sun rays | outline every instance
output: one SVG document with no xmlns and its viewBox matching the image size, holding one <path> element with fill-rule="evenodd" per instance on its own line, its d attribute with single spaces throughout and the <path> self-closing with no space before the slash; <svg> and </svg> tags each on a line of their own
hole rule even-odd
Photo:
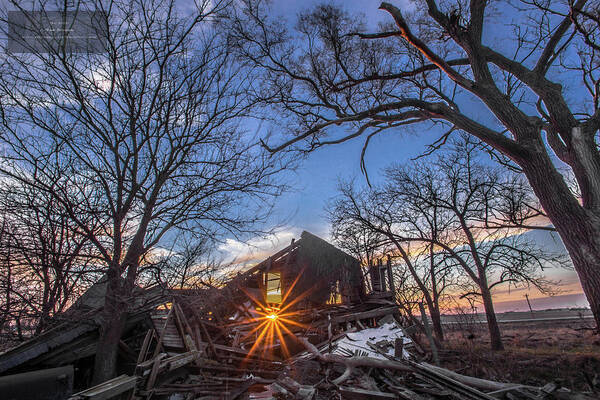
<svg viewBox="0 0 600 400">
<path fill-rule="evenodd" d="M 308 290 L 294 297 L 291 301 L 288 301 L 293 290 L 303 273 L 299 273 L 288 289 L 284 292 L 279 307 L 270 305 L 265 301 L 260 300 L 242 288 L 246 294 L 255 304 L 255 311 L 259 316 L 247 319 L 248 322 L 260 322 L 242 338 L 245 340 L 256 334 L 256 338 L 246 357 L 247 360 L 253 355 L 259 352 L 262 357 L 269 353 L 273 353 L 277 345 L 279 345 L 283 356 L 287 358 L 291 356 L 286 340 L 297 340 L 290 328 L 295 327 L 307 330 L 308 326 L 294 320 L 301 314 L 297 311 L 290 311 L 291 307 L 307 297 L 312 290 Z"/>
</svg>

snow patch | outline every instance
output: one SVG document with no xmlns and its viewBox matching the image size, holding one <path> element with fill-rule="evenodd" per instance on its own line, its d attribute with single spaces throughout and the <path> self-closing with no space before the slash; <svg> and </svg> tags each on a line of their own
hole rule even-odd
<svg viewBox="0 0 600 400">
<path fill-rule="evenodd" d="M 411 343 L 411 339 L 405 336 L 401 328 L 396 323 L 386 323 L 381 326 L 376 328 L 369 328 L 354 332 L 349 332 L 342 338 L 335 341 L 335 347 L 332 353 L 348 357 L 349 353 L 380 359 L 387 359 L 383 355 L 373 350 L 367 343 L 377 344 L 386 355 L 394 356 L 394 345 L 397 338 L 403 339 L 403 345 Z M 409 353 L 403 348 L 403 359 L 409 359 Z"/>
</svg>

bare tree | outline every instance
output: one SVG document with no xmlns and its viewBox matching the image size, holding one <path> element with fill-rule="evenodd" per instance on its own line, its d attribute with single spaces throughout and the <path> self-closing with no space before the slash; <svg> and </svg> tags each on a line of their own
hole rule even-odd
<svg viewBox="0 0 600 400">
<path fill-rule="evenodd" d="M 389 235 L 384 234 L 358 219 L 349 218 L 343 202 L 335 201 L 327 207 L 327 214 L 331 227 L 333 239 L 339 247 L 348 251 L 363 261 L 363 266 L 375 266 L 377 259 L 387 254 L 394 259 L 400 259 L 400 265 L 392 265 L 392 272 L 395 280 L 396 290 L 395 297 L 411 319 L 413 315 L 412 311 L 418 302 L 424 300 L 429 309 L 436 337 L 441 343 L 444 339 L 441 321 L 440 301 L 446 291 L 455 281 L 452 277 L 452 268 L 444 266 L 444 258 L 435 253 L 433 245 L 414 245 L 409 242 L 402 243 L 400 249 L 395 248 L 399 243 L 390 242 Z M 345 193 L 352 184 L 347 182 L 340 184 L 340 192 Z"/>
<path fill-rule="evenodd" d="M 86 237 L 80 234 L 64 209 L 48 193 L 35 190 L 28 186 L 15 182 L 5 181 L 0 184 L 0 206 L 5 211 L 2 216 L 3 232 L 0 242 L 7 266 L 1 273 L 5 282 L 7 297 L 11 297 L 12 301 L 7 300 L 13 314 L 18 310 L 18 322 L 13 318 L 9 323 L 20 326 L 19 335 L 22 341 L 24 330 L 27 335 L 37 334 L 46 329 L 52 318 L 64 310 L 89 286 L 89 282 L 93 275 L 90 265 L 94 265 L 93 252 Z M 22 329 L 25 322 L 28 329 Z"/>
<path fill-rule="evenodd" d="M 359 230 L 372 232 L 372 235 L 380 235 L 379 248 L 391 245 L 395 251 L 403 261 L 409 276 L 420 291 L 430 311 L 435 334 L 439 340 L 443 342 L 443 333 L 439 303 L 439 297 L 441 291 L 437 284 L 436 276 L 439 271 L 432 261 L 431 268 L 422 268 L 427 258 L 423 259 L 422 255 L 427 253 L 427 245 L 423 246 L 409 241 L 400 241 L 396 239 L 392 225 L 396 224 L 397 210 L 392 211 L 388 209 L 386 213 L 388 218 L 383 225 L 384 216 L 379 212 L 388 206 L 389 196 L 383 196 L 383 191 L 357 191 L 351 182 L 342 182 L 339 188 L 340 196 L 328 207 L 328 217 L 334 231 L 346 226 L 353 226 L 355 231 Z"/>
<path fill-rule="evenodd" d="M 221 262 L 212 251 L 216 243 L 208 237 L 202 237 L 196 238 L 181 232 L 170 248 L 156 248 L 150 253 L 145 256 L 140 269 L 140 281 L 144 282 L 144 286 L 161 285 L 159 286 L 175 289 L 197 289 L 218 287 L 226 282 L 227 274 L 222 271 L 229 266 Z"/>
<path fill-rule="evenodd" d="M 2 340 L 1 345 L 10 342 L 14 336 L 12 330 L 18 326 L 17 321 L 13 315 L 20 302 L 14 300 L 13 291 L 13 284 L 15 283 L 13 277 L 13 266 L 11 262 L 11 254 L 10 249 L 3 245 L 0 245 L 0 276 L 0 288 L 1 292 L 0 313 L 0 333 Z M 9 228 L 9 223 L 3 214 L 0 223 L 0 243 L 5 243 L 10 235 Z"/>
<path fill-rule="evenodd" d="M 530 217 L 522 213 L 522 201 L 530 189 L 521 181 L 502 176 L 497 169 L 478 163 L 476 157 L 477 145 L 468 140 L 457 145 L 454 151 L 427 163 L 419 161 L 410 168 L 396 166 L 386 169 L 386 183 L 362 193 L 351 186 L 342 187 L 341 196 L 335 204 L 334 213 L 340 220 L 348 219 L 386 236 L 395 246 L 422 292 L 430 311 L 434 327 L 439 323 L 439 294 L 443 287 L 436 280 L 439 274 L 454 266 L 478 289 L 473 294 L 480 297 L 484 305 L 493 350 L 502 349 L 502 341 L 493 306 L 492 291 L 498 285 L 505 284 L 517 286 L 532 285 L 544 292 L 552 291 L 550 283 L 539 272 L 548 265 L 563 265 L 560 255 L 548 254 L 525 240 L 514 227 L 499 222 L 517 220 L 517 227 Z M 431 272 L 426 275 L 430 280 L 426 283 L 411 256 L 420 247 L 430 254 Z M 502 217 L 507 211 L 512 213 L 515 209 L 521 211 Z"/>
<path fill-rule="evenodd" d="M 7 152 L 1 167 L 6 177 L 50 194 L 67 212 L 79 231 L 93 244 L 105 269 L 107 287 L 95 363 L 94 382 L 100 382 L 114 376 L 118 345 L 143 258 L 159 245 L 166 247 L 175 239 L 174 231 L 186 231 L 212 238 L 227 234 L 239 236 L 257 232 L 257 225 L 269 212 L 272 199 L 283 189 L 274 176 L 285 167 L 279 158 L 266 156 L 253 137 L 238 126 L 250 105 L 246 92 L 247 78 L 231 58 L 227 42 L 214 28 L 214 23 L 229 5 L 227 1 L 200 1 L 183 12 L 174 1 L 116 1 L 78 1 L 72 12 L 98 11 L 94 18 L 103 44 L 102 51 L 74 52 L 69 50 L 66 37 L 6 58 L 0 67 L 2 143 Z M 47 2 L 34 2 L 33 9 L 43 13 Z M 20 10 L 19 2 L 13 1 L 11 7 Z M 64 12 L 65 2 L 57 7 Z M 33 20 L 30 30 L 37 26 Z"/>
<path fill-rule="evenodd" d="M 365 149 L 372 137 L 382 132 L 412 125 L 420 132 L 441 128 L 446 132 L 431 145 L 431 149 L 439 147 L 453 131 L 462 130 L 488 144 L 497 156 L 517 165 L 524 173 L 569 252 L 597 322 L 600 327 L 600 159 L 596 141 L 600 125 L 599 92 L 598 13 L 600 3 L 596 0 L 559 1 L 539 0 L 511 0 L 506 2 L 422 0 L 402 9 L 385 1 L 379 7 L 389 19 L 373 33 L 367 33 L 367 22 L 359 15 L 352 15 L 333 5 L 318 6 L 301 14 L 293 31 L 272 17 L 262 1 L 248 0 L 231 25 L 231 35 L 239 45 L 239 55 L 263 73 L 255 95 L 267 106 L 278 111 L 278 124 L 287 115 L 289 130 L 280 143 L 264 145 L 272 152 L 295 148 L 305 152 L 360 137 L 364 137 Z M 559 167 L 566 165 L 574 177 L 581 195 L 574 194 Z"/>
<path fill-rule="evenodd" d="M 340 224 L 333 224 L 331 234 L 333 240 L 338 247 L 349 252 L 352 255 L 362 261 L 363 266 L 370 266 L 374 265 L 378 255 L 382 250 L 382 244 L 385 238 L 383 235 L 364 228 L 364 226 L 348 221 L 340 221 Z"/>
</svg>

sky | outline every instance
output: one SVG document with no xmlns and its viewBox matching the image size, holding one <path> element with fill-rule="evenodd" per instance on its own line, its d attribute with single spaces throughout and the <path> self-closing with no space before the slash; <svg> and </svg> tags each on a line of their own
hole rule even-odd
<svg viewBox="0 0 600 400">
<path fill-rule="evenodd" d="M 249 245 L 230 239 L 220 246 L 221 251 L 231 257 L 236 257 L 239 262 L 251 264 L 261 260 L 289 244 L 292 238 L 299 238 L 302 231 L 307 230 L 325 239 L 330 239 L 330 228 L 325 216 L 324 209 L 327 203 L 336 193 L 336 186 L 339 179 L 355 178 L 364 182 L 364 178 L 359 167 L 364 138 L 358 138 L 345 143 L 321 148 L 309 155 L 291 179 L 292 190 L 279 199 L 275 211 L 275 219 L 286 221 L 275 235 L 265 238 L 256 238 L 249 241 Z M 365 160 L 370 179 L 377 181 L 378 171 L 392 163 L 408 163 L 425 150 L 425 146 L 437 139 L 439 132 L 428 132 L 419 135 L 399 130 L 390 130 L 374 137 L 369 145 Z M 581 307 L 587 304 L 580 294 L 582 290 L 576 274 L 571 270 L 548 270 L 547 277 L 560 282 L 561 296 L 554 299 L 553 306 Z M 377 9 L 381 1 L 362 0 L 345 0 L 342 4 L 349 12 L 359 11 L 365 15 L 369 25 L 375 27 L 378 22 L 390 17 L 386 13 Z M 283 16 L 288 22 L 293 22 L 297 13 L 306 7 L 320 3 L 318 1 L 273 0 L 272 11 Z M 521 305 L 526 292 L 532 299 L 545 297 L 535 290 L 506 290 L 498 289 L 495 294 L 496 301 Z M 557 235 L 542 231 L 526 233 L 529 237 L 551 251 L 565 251 Z M 397 6 L 410 8 L 410 0 L 392 1 Z M 488 32 L 489 40 L 495 41 L 496 32 Z"/>
<path fill-rule="evenodd" d="M 299 238 L 302 231 L 307 230 L 327 240 L 330 239 L 330 227 L 326 219 L 324 208 L 335 194 L 338 180 L 343 179 L 354 178 L 360 183 L 364 183 L 365 179 L 360 170 L 360 157 L 365 138 L 361 137 L 341 144 L 320 148 L 309 155 L 290 178 L 292 190 L 282 196 L 277 202 L 273 218 L 280 225 L 275 234 L 266 238 L 258 237 L 243 243 L 233 239 L 228 239 L 218 247 L 227 260 L 235 259 L 238 263 L 251 264 L 261 260 L 289 244 L 292 238 Z M 418 134 L 404 130 L 390 130 L 375 136 L 371 140 L 365 157 L 366 167 L 372 182 L 377 182 L 379 170 L 393 163 L 410 163 L 412 158 L 419 156 L 425 149 L 427 144 L 434 142 L 439 136 L 440 132 L 432 131 Z M 365 16 L 368 26 L 374 30 L 379 22 L 392 20 L 385 11 L 378 10 L 380 0 L 340 0 L 333 3 L 342 4 L 350 13 L 359 12 Z M 272 12 L 293 24 L 299 12 L 322 2 L 318 0 L 272 0 Z M 550 278 L 561 281 L 561 289 L 565 295 L 573 295 L 582 292 L 576 274 L 572 271 L 556 270 L 548 272 Z M 546 232 L 539 231 L 526 234 L 538 242 L 542 244 L 552 251 L 563 248 L 557 236 Z M 512 301 L 522 298 L 527 291 L 509 291 L 497 290 L 496 295 L 497 301 Z M 395 5 L 403 9 L 415 7 L 411 0 L 390 0 Z M 488 29 L 486 33 L 488 41 L 496 42 L 502 39 L 500 32 Z M 488 112 L 475 103 L 471 108 L 471 113 Z M 534 292 L 529 295 L 534 298 L 543 296 Z M 252 132 L 255 127 L 248 127 Z"/>
</svg>

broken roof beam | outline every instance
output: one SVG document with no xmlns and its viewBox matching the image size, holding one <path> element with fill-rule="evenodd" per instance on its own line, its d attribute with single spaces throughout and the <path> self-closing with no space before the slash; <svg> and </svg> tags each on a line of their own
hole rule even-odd
<svg viewBox="0 0 600 400">
<path fill-rule="evenodd" d="M 393 314 L 398 312 L 398 307 L 394 306 L 390 307 L 382 308 L 377 308 L 372 310 L 361 312 L 342 315 L 336 316 L 331 319 L 336 324 L 365 319 L 382 317 L 386 315 Z"/>
<path fill-rule="evenodd" d="M 254 273 L 264 267 L 276 261 L 287 253 L 298 247 L 301 239 L 291 243 L 290 245 L 281 250 L 264 260 L 259 263 L 239 276 L 245 276 L 250 275 Z"/>
</svg>

